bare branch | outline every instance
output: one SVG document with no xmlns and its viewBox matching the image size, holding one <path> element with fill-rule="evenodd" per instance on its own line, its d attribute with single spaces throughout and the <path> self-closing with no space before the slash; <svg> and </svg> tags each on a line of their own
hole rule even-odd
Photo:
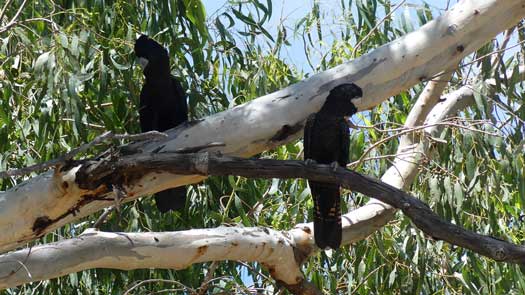
<svg viewBox="0 0 525 295">
<path fill-rule="evenodd" d="M 133 141 L 138 141 L 152 139 L 166 138 L 167 134 L 156 131 L 152 131 L 136 134 L 114 134 L 109 131 L 98 136 L 92 141 L 74 149 L 62 156 L 49 161 L 18 169 L 14 169 L 0 172 L 0 178 L 6 178 L 16 176 L 20 176 L 43 170 L 58 166 L 63 165 L 77 155 L 81 153 L 85 152 L 94 146 L 108 140 L 115 139 L 120 139 L 118 140 L 127 139 Z"/>
<path fill-rule="evenodd" d="M 420 229 L 430 236 L 468 249 L 496 260 L 517 263 L 525 263 L 525 247 L 512 244 L 501 240 L 471 232 L 441 219 L 424 203 L 418 199 L 396 188 L 377 180 L 340 167 L 336 171 L 328 165 L 307 165 L 300 161 L 290 161 L 263 159 L 244 159 L 222 156 L 214 156 L 207 154 L 182 155 L 170 154 L 152 154 L 135 157 L 125 157 L 111 165 L 119 167 L 118 171 L 129 171 L 133 172 L 138 169 L 144 173 L 159 168 L 159 163 L 163 163 L 161 169 L 171 170 L 174 174 L 236 175 L 252 178 L 305 178 L 317 181 L 339 183 L 344 187 L 363 194 L 380 200 L 403 211 Z M 103 164 L 96 166 L 95 170 L 101 171 L 106 169 Z M 100 174 L 95 172 L 93 176 Z"/>
<path fill-rule="evenodd" d="M 128 289 L 122 294 L 125 295 L 133 294 L 130 292 L 146 284 L 155 283 L 166 283 L 178 285 L 182 288 L 175 290 L 180 291 L 184 291 L 188 292 L 189 291 L 193 293 L 195 292 L 195 290 L 179 282 L 174 280 L 160 279 L 147 279 L 149 280 L 144 280 L 137 283 Z"/>
<path fill-rule="evenodd" d="M 212 229 L 198 229 L 176 232 L 112 233 L 88 230 L 78 237 L 34 247 L 32 251 L 26 249 L 0 255 L 0 290 L 28 282 L 61 276 L 65 274 L 92 268 L 108 268 L 128 270 L 146 268 L 183 269 L 193 264 L 211 261 L 235 260 L 256 261 L 264 265 L 275 279 L 293 286 L 302 284 L 303 276 L 295 257 L 302 257 L 301 249 L 306 249 L 304 244 L 313 244 L 311 235 L 300 229 L 293 229 L 285 233 L 262 227 L 220 227 Z M 144 281 L 128 289 L 128 293 L 142 285 L 152 281 Z M 19 267 L 22 260 L 25 268 Z M 29 269 L 30 273 L 23 269 Z"/>
<path fill-rule="evenodd" d="M 389 13 L 378 22 L 376 24 L 368 33 L 368 34 L 359 41 L 354 47 L 352 53 L 352 58 L 356 57 L 357 50 L 361 47 L 361 43 L 362 44 L 369 39 L 372 34 L 376 32 L 380 25 L 392 16 L 392 14 L 406 2 L 406 0 L 403 0 L 395 6 Z"/>
<path fill-rule="evenodd" d="M 99 218 L 97 220 L 93 225 L 92 227 L 96 229 L 99 229 L 100 227 L 105 221 L 109 215 L 110 214 L 117 209 L 116 208 L 115 206 L 111 206 L 113 207 L 106 208 Z"/>
<path fill-rule="evenodd" d="M 412 184 L 413 180 L 417 174 L 420 161 L 427 158 L 428 144 L 427 136 L 414 137 L 407 134 L 401 138 L 396 154 L 396 158 L 391 166 L 383 175 L 381 179 L 388 184 L 400 189 L 406 189 Z M 363 206 L 344 215 L 343 221 L 347 221 L 352 225 L 343 230 L 343 241 L 350 236 L 353 242 L 358 241 L 363 239 L 382 227 L 394 218 L 395 208 L 378 200 L 372 199 Z M 444 75 L 436 80 L 430 81 L 422 92 L 408 116 L 406 124 L 403 128 L 412 128 L 429 116 L 430 110 L 434 108 L 445 86 L 444 81 L 450 80 L 450 75 Z M 434 123 L 443 121 L 447 117 L 455 115 L 460 108 L 455 108 L 451 107 L 434 113 L 434 120 L 427 120 L 427 122 Z M 459 105 L 458 100 L 445 100 L 441 104 L 450 105 Z"/>
<path fill-rule="evenodd" d="M 418 83 L 426 78 L 449 68 L 502 31 L 516 24 L 525 14 L 522 0 L 465 0 L 456 4 L 455 8 L 423 26 L 419 29 L 354 60 L 313 76 L 294 85 L 199 121 L 168 131 L 168 138 L 157 142 L 145 142 L 131 145 L 145 152 L 152 152 L 161 148 L 163 152 L 173 152 L 178 149 L 205 145 L 211 142 L 223 142 L 225 146 L 213 148 L 225 154 L 247 157 L 300 138 L 304 121 L 308 115 L 319 110 L 330 90 L 337 85 L 351 82 L 361 87 L 364 94 L 363 98 L 353 101 L 358 110 L 365 110 L 377 105 L 389 97 Z M 76 172 L 80 167 L 67 167 L 54 174 L 50 171 L 31 178 L 4 192 L 0 192 L 0 231 L 10 233 L 0 236 L 0 251 L 5 251 L 21 245 L 61 226 L 109 206 L 112 201 L 94 191 L 76 186 Z M 124 187 L 130 200 L 162 190 L 203 180 L 202 176 L 183 176 L 154 172 L 138 180 L 134 178 L 133 187 Z M 18 216 L 16 225 L 12 223 L 13 216 Z M 91 195 L 97 195 L 98 200 L 91 199 Z"/>
<path fill-rule="evenodd" d="M 14 0 L 7 0 L 4 5 L 0 11 L 0 23 L 1 23 L 6 11 L 7 11 L 7 8 L 12 4 L 10 3 Z"/>
<path fill-rule="evenodd" d="M 217 261 L 213 261 L 208 268 L 205 278 L 201 285 L 195 294 L 196 295 L 205 295 L 208 289 L 210 281 L 211 282 L 213 278 L 213 276 L 215 271 L 218 266 L 218 262 Z"/>
<path fill-rule="evenodd" d="M 269 270 L 273 278 L 279 281 L 294 294 L 320 294 L 318 290 L 305 281 L 300 271 L 300 264 L 317 250 L 313 243 L 311 227 L 299 226 L 287 232 L 278 232 L 268 228 L 225 227 L 166 233 L 108 233 L 89 231 L 77 238 L 35 247 L 30 254 L 28 249 L 0 255 L 0 289 L 31 281 L 46 279 L 89 268 L 107 268 L 130 269 L 155 267 L 180 269 L 192 264 L 208 261 L 229 260 L 258 261 Z M 93 177 L 111 169 L 113 177 L 104 181 L 119 180 L 118 174 L 147 173 L 164 169 L 179 174 L 223 175 L 237 175 L 253 178 L 306 178 L 312 180 L 339 184 L 344 187 L 377 199 L 402 211 L 420 229 L 433 238 L 466 248 L 495 260 L 516 263 L 525 263 L 525 247 L 463 229 L 459 226 L 443 220 L 438 216 L 422 201 L 381 181 L 340 167 L 335 169 L 329 165 L 307 164 L 303 161 L 260 159 L 249 159 L 201 154 L 160 153 L 121 157 L 117 162 L 102 160 L 78 174 L 94 172 Z M 19 262 L 23 261 L 23 269 L 31 270 L 31 274 L 22 270 Z"/>
<path fill-rule="evenodd" d="M 465 63 L 460 66 L 460 68 L 466 67 L 470 65 L 474 64 L 487 57 L 488 57 L 505 52 L 506 50 L 514 48 L 519 46 L 523 44 L 525 44 L 525 40 L 523 40 L 509 47 L 498 49 L 486 54 L 479 57 L 469 62 Z M 449 71 L 439 73 L 429 78 L 428 80 L 433 80 L 446 73 L 451 73 L 450 69 Z"/>
<path fill-rule="evenodd" d="M 356 167 L 360 165 L 364 160 L 370 152 L 379 146 L 395 138 L 403 136 L 410 134 L 416 133 L 423 130 L 438 127 L 453 127 L 468 130 L 474 132 L 478 132 L 486 135 L 498 137 L 504 137 L 501 135 L 496 133 L 484 131 L 479 129 L 474 128 L 471 126 L 465 126 L 460 124 L 444 121 L 446 122 L 441 122 L 430 124 L 409 128 L 403 128 L 403 130 L 398 133 L 388 136 L 384 138 L 373 144 L 364 151 L 362 155 L 358 160 L 348 164 L 347 167 Z M 485 122 L 480 124 L 487 124 Z"/>
<path fill-rule="evenodd" d="M 17 20 L 21 13 L 27 3 L 28 0 L 24 0 L 17 11 L 13 17 L 4 27 L 0 28 L 0 33 L 2 33 L 8 30 L 11 26 L 15 25 Z M 10 5 L 9 1 L 8 1 L 0 13 L 0 23 L 1 21 L 3 16 L 5 12 L 5 9 Z"/>
</svg>

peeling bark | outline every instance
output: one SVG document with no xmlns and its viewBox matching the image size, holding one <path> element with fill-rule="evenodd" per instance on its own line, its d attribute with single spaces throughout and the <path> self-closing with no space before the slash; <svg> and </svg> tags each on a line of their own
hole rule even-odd
<svg viewBox="0 0 525 295">
<path fill-rule="evenodd" d="M 272 271 L 274 277 L 290 284 L 301 284 L 304 279 L 294 255 L 294 239 L 305 239 L 303 230 L 292 230 L 286 234 L 266 228 L 219 227 L 212 229 L 202 229 L 174 232 L 124 233 L 112 233 L 89 230 L 74 238 L 0 255 L 0 289 L 12 287 L 28 282 L 48 279 L 91 268 L 108 268 L 126 270 L 145 268 L 183 269 L 193 264 L 210 261 L 238 260 L 259 262 Z"/>
<path fill-rule="evenodd" d="M 167 233 L 116 233 L 88 232 L 76 238 L 0 255 L 0 286 L 5 288 L 31 281 L 51 278 L 90 268 L 134 269 L 152 267 L 181 269 L 198 262 L 226 260 L 258 261 L 267 268 L 273 277 L 298 294 L 315 291 L 305 280 L 300 270 L 301 263 L 315 251 L 310 228 L 300 226 L 286 232 L 279 232 L 266 228 L 251 228 L 225 227 Z M 339 184 L 344 187 L 377 199 L 402 211 L 420 229 L 433 238 L 466 248 L 495 260 L 513 263 L 525 263 L 525 248 L 496 238 L 475 233 L 440 218 L 425 203 L 403 191 L 373 178 L 339 167 L 335 169 L 329 165 L 307 164 L 303 161 L 260 159 L 246 159 L 204 154 L 185 154 L 165 153 L 122 157 L 116 162 L 101 161 L 95 168 L 103 172 L 108 167 L 117 167 L 118 173 L 124 173 L 128 170 L 140 170 L 144 173 L 157 168 L 155 164 L 160 163 L 175 173 L 188 173 L 206 175 L 237 175 L 260 178 L 306 178 L 310 180 Z"/>
<path fill-rule="evenodd" d="M 462 0 L 450 11 L 419 29 L 354 60 L 313 76 L 303 81 L 276 92 L 199 121 L 186 124 L 170 131 L 167 139 L 159 141 L 150 141 L 130 146 L 131 151 L 160 152 L 203 146 L 221 141 L 225 146 L 207 149 L 214 151 L 220 150 L 225 155 L 250 156 L 299 138 L 302 133 L 299 127 L 308 115 L 318 110 L 333 87 L 343 83 L 355 83 L 363 89 L 363 99 L 353 100 L 358 110 L 370 109 L 391 96 L 456 64 L 460 59 L 474 51 L 497 34 L 517 23 L 525 14 L 525 5 L 522 0 Z M 68 223 L 97 211 L 111 204 L 110 196 L 105 195 L 101 200 L 84 203 L 83 198 L 87 195 L 101 195 L 101 192 L 82 189 L 75 184 L 76 168 L 66 171 L 47 172 L 26 181 L 0 194 L 0 252 L 8 251 Z M 171 174 L 153 172 L 144 176 L 132 186 L 127 188 L 129 200 L 170 188 L 200 181 L 201 176 L 175 176 Z M 96 187 L 104 192 L 109 191 L 108 187 Z"/>
</svg>

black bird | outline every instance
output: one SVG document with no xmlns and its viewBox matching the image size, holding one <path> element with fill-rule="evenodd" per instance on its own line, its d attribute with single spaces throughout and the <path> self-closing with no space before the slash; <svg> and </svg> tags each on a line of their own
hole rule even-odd
<svg viewBox="0 0 525 295">
<path fill-rule="evenodd" d="M 324 104 L 319 112 L 310 115 L 307 119 L 304 131 L 304 160 L 309 161 L 314 161 L 318 163 L 337 165 L 345 167 L 349 160 L 349 128 L 345 117 L 354 115 L 358 111 L 351 100 L 362 96 L 362 91 L 356 84 L 341 84 L 331 90 Z M 340 245 L 342 237 L 340 199 L 340 192 L 339 185 L 312 181 L 308 181 L 314 201 L 314 234 L 316 245 L 322 249 L 329 247 L 336 250 Z"/>
<path fill-rule="evenodd" d="M 140 124 L 142 132 L 153 131 L 151 130 L 162 131 L 175 127 L 188 120 L 188 110 L 185 92 L 180 83 L 176 78 L 171 75 L 170 70 L 169 59 L 167 50 L 157 42 L 145 35 L 141 35 L 135 42 L 134 51 L 143 69 L 145 80 L 140 96 L 140 107 L 139 111 L 140 119 Z M 156 205 L 160 212 L 166 212 L 170 210 L 178 210 L 184 208 L 186 195 L 186 187 L 179 187 L 159 192 L 155 195 Z"/>
</svg>

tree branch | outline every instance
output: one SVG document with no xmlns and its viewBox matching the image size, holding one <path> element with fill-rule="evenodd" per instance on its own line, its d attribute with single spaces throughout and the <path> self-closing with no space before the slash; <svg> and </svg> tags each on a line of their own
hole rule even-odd
<svg viewBox="0 0 525 295">
<path fill-rule="evenodd" d="M 181 269 L 193 264 L 207 261 L 228 260 L 258 261 L 266 267 L 274 278 L 296 294 L 317 294 L 314 287 L 305 282 L 299 267 L 305 259 L 316 251 L 310 227 L 298 227 L 286 232 L 279 232 L 266 228 L 248 228 L 226 227 L 165 233 L 109 233 L 89 231 L 76 238 L 0 255 L 0 289 L 31 281 L 46 279 L 89 268 L 106 268 L 131 269 L 152 267 Z M 80 186 L 89 186 L 88 179 L 99 182 L 99 187 L 109 185 L 109 181 L 120 181 L 123 175 L 145 174 L 164 169 L 177 174 L 222 175 L 237 175 L 253 178 L 306 178 L 311 180 L 341 184 L 341 186 L 377 199 L 402 211 L 415 225 L 429 236 L 466 248 L 495 260 L 516 263 L 525 263 L 525 247 L 517 245 L 495 238 L 478 234 L 441 219 L 422 201 L 379 180 L 340 167 L 334 170 L 330 165 L 306 164 L 302 161 L 261 159 L 246 159 L 224 156 L 215 156 L 208 153 L 192 154 L 162 153 L 125 156 L 115 161 L 104 159 L 85 163 L 85 169 L 78 170 Z M 96 175 L 106 175 L 98 179 Z"/>
<path fill-rule="evenodd" d="M 459 111 L 474 103 L 474 85 L 466 85 L 452 92 L 440 97 L 444 83 L 440 82 L 449 80 L 448 75 L 453 71 L 444 71 L 446 72 L 428 83 L 407 117 L 404 128 L 410 128 L 422 122 L 432 125 L 444 121 L 447 117 L 454 116 Z M 430 147 L 429 138 L 438 136 L 441 130 L 440 126 L 435 125 L 425 130 L 426 136 L 415 137 L 409 134 L 401 138 L 394 162 L 381 178 L 385 182 L 397 188 L 408 190 L 417 174 L 421 159 L 426 158 Z M 351 224 L 345 229 L 349 234 L 345 236 L 355 242 L 365 238 L 388 223 L 394 216 L 395 210 L 389 205 L 376 200 L 370 200 L 367 204 L 344 215 L 343 222 L 347 221 Z M 515 83 L 525 80 L 525 67 L 519 67 L 519 78 Z M 494 79 L 484 80 L 485 85 L 491 86 L 496 84 Z M 495 93 L 488 93 L 489 97 Z"/>
<path fill-rule="evenodd" d="M 339 183 L 346 188 L 379 200 L 403 211 L 415 224 L 429 236 L 463 247 L 496 260 L 517 263 L 525 263 L 525 248 L 494 238 L 477 234 L 440 219 L 427 205 L 418 199 L 392 186 L 372 178 L 344 168 L 339 168 L 335 170 L 328 165 L 306 165 L 303 161 L 260 159 L 246 159 L 223 156 L 214 156 L 207 153 L 182 155 L 168 153 L 164 154 L 146 154 L 121 158 L 115 163 L 99 163 L 94 166 L 78 172 L 80 176 L 78 179 L 96 179 L 96 175 L 103 175 L 109 171 L 132 175 L 138 172 L 147 173 L 161 169 L 177 174 L 193 174 L 222 176 L 231 175 L 237 175 L 250 178 L 304 178 L 316 181 L 335 183 Z M 86 178 L 82 177 L 84 173 L 91 174 Z M 85 184 L 79 183 L 79 187 Z"/>
<path fill-rule="evenodd" d="M 225 146 L 212 148 L 226 154 L 246 157 L 297 139 L 302 135 L 303 123 L 308 115 L 319 110 L 330 90 L 338 84 L 353 82 L 362 88 L 365 97 L 353 101 L 359 110 L 368 109 L 423 80 L 456 64 L 461 59 L 481 46 L 498 33 L 516 24 L 525 14 L 525 8 L 521 0 L 462 0 L 450 11 L 409 34 L 356 59 L 276 92 L 199 121 L 190 123 L 167 132 L 169 137 L 165 140 L 132 144 L 132 148 L 146 152 L 158 151 L 167 152 L 213 143 L 222 142 Z M 75 186 L 75 172 L 81 167 L 68 167 L 72 169 L 45 173 L 30 179 L 5 192 L 0 192 L 0 233 L 0 252 L 7 251 L 34 239 L 63 225 L 93 213 L 113 203 L 107 198 L 94 201 L 88 197 L 92 192 Z M 144 177 L 136 183 L 144 189 L 135 189 L 132 199 L 170 188 L 200 181 L 202 176 L 179 176 L 156 173 Z"/>
<path fill-rule="evenodd" d="M 294 286 L 303 284 L 303 277 L 296 259 L 296 247 L 291 245 L 310 237 L 298 228 L 286 234 L 266 228 L 219 227 L 212 229 L 198 229 L 176 232 L 122 233 L 112 233 L 89 230 L 78 237 L 14 252 L 0 255 L 0 289 L 8 288 L 28 282 L 47 279 L 91 268 L 107 268 L 127 270 L 145 268 L 183 269 L 193 264 L 211 261 L 238 260 L 259 262 L 267 268 L 274 278 Z"/>
<path fill-rule="evenodd" d="M 58 166 L 63 165 L 77 155 L 87 151 L 94 146 L 103 142 L 114 139 L 118 140 L 125 139 L 133 141 L 138 141 L 151 139 L 152 140 L 168 137 L 165 133 L 154 131 L 136 134 L 115 134 L 109 131 L 98 136 L 92 141 L 72 150 L 60 157 L 52 160 L 22 168 L 9 170 L 0 172 L 0 178 L 6 178 L 16 176 L 20 176 L 43 170 Z"/>
<path fill-rule="evenodd" d="M 401 137 L 394 161 L 390 168 L 381 177 L 382 181 L 400 189 L 407 189 L 412 183 L 416 175 L 420 160 L 425 157 L 428 149 L 427 137 L 408 134 Z M 376 199 L 372 199 L 363 206 L 348 213 L 343 216 L 343 242 L 356 242 L 364 239 L 387 224 L 393 218 L 396 211 L 392 206 Z M 422 92 L 408 115 L 403 128 L 413 128 L 424 122 L 429 113 L 436 104 L 449 78 L 449 75 L 445 75 L 428 82 L 425 88 Z M 441 122 L 446 118 L 456 113 L 454 109 L 446 109 L 450 112 L 440 112 L 431 123 Z M 444 104 L 454 104 L 457 102 L 451 101 L 445 101 Z"/>
</svg>

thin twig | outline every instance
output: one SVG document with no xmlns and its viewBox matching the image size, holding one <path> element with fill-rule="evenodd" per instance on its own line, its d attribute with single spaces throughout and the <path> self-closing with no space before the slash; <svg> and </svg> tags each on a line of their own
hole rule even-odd
<svg viewBox="0 0 525 295">
<path fill-rule="evenodd" d="M 504 36 L 504 38 L 500 47 L 499 50 L 505 50 L 512 36 L 512 34 L 516 26 L 506 30 Z M 492 62 L 492 67 L 495 68 L 498 63 L 502 60 L 501 56 L 503 55 L 499 54 L 499 58 L 494 58 L 494 60 Z M 506 74 L 505 71 L 504 74 Z"/>
<path fill-rule="evenodd" d="M 20 6 L 18 10 L 11 20 L 10 23 L 15 22 L 16 20 L 20 15 L 22 11 L 25 7 L 26 3 L 27 5 L 27 0 L 24 0 Z"/>
<path fill-rule="evenodd" d="M 131 294 L 130 292 L 139 287 L 146 284 L 153 283 L 168 283 L 177 285 L 181 286 L 184 290 L 184 291 L 188 291 L 195 292 L 195 290 L 179 282 L 174 280 L 158 279 L 147 279 L 149 280 L 144 280 L 134 285 L 123 293 L 123 295 L 127 295 Z"/>
<path fill-rule="evenodd" d="M 103 213 L 97 220 L 93 225 L 92 228 L 99 229 L 101 225 L 102 225 L 109 215 L 112 212 L 116 209 L 115 206 L 112 206 L 112 207 L 105 209 Z"/>
<path fill-rule="evenodd" d="M 209 285 L 213 278 L 214 273 L 218 266 L 218 261 L 213 261 L 210 265 L 210 266 L 206 275 L 203 282 L 195 294 L 198 295 L 203 295 L 207 292 Z"/>
<path fill-rule="evenodd" d="M 467 63 L 463 64 L 457 68 L 463 68 L 470 65 L 475 63 L 485 58 L 494 54 L 498 54 L 505 51 L 521 45 L 525 43 L 525 39 L 507 48 L 505 48 L 493 51 L 477 58 Z M 432 76 L 425 80 L 426 81 L 434 79 L 439 77 L 450 71 L 454 71 L 457 69 L 451 69 L 453 70 L 444 71 Z"/>
<path fill-rule="evenodd" d="M 119 185 L 113 184 L 114 201 L 115 203 L 114 205 L 106 209 L 104 212 L 97 220 L 93 225 L 92 228 L 99 229 L 100 227 L 105 221 L 111 212 L 116 211 L 118 212 L 116 213 L 120 213 L 120 206 L 122 202 L 122 201 L 127 195 L 123 187 Z"/>
<path fill-rule="evenodd" d="M 112 185 L 113 189 L 114 196 L 115 206 L 114 204 L 115 209 L 119 214 L 120 212 L 120 206 L 122 201 L 127 195 L 125 192 L 124 188 L 122 186 L 115 184 Z"/>
<path fill-rule="evenodd" d="M 2 28 L 1 27 L 0 33 L 1 33 L 8 30 L 9 28 L 15 24 L 16 24 L 16 20 L 20 15 L 23 9 L 27 3 L 27 0 L 24 0 L 20 6 L 18 10 L 10 21 Z M 0 22 L 3 16 L 3 15 L 0 16 Z M 2 15 L 4 12 L 5 11 L 2 11 Z M 7 7 L 7 3 L 6 6 L 3 8 Z"/>
<path fill-rule="evenodd" d="M 352 122 L 348 121 L 349 128 L 354 129 L 372 129 L 377 132 L 384 133 L 399 132 L 413 129 L 415 127 L 410 127 L 399 123 L 392 122 L 383 122 L 374 124 L 369 126 L 365 125 L 357 125 Z M 492 122 L 488 120 L 483 120 L 471 119 L 454 116 L 455 117 L 449 117 L 438 124 L 444 124 L 448 122 L 460 122 L 469 123 L 473 125 L 492 124 Z M 386 123 L 389 123 L 393 125 L 397 125 L 402 127 L 397 128 L 383 129 L 379 128 L 378 126 L 386 125 Z"/>
<path fill-rule="evenodd" d="M 386 263 L 385 263 L 383 264 L 382 264 L 373 270 L 368 273 L 359 283 L 352 291 L 351 293 L 353 294 L 356 293 L 363 284 L 368 281 L 368 278 L 376 272 L 386 265 Z"/>
<path fill-rule="evenodd" d="M 408 150 L 410 151 L 395 153 L 397 154 L 389 154 L 385 155 L 368 157 L 364 159 L 363 158 L 363 162 L 379 160 L 386 159 L 394 158 L 398 158 L 401 160 L 406 161 L 408 161 L 400 157 L 406 155 L 419 154 L 424 155 L 424 153 L 412 151 L 413 150 Z M 359 160 L 350 163 L 345 166 L 352 169 L 356 168 L 354 166 L 358 164 Z"/>
<path fill-rule="evenodd" d="M 407 1 L 403 0 L 398 4 L 384 17 L 369 31 L 367 35 L 358 42 L 355 46 L 352 53 L 352 58 L 353 60 L 356 56 L 357 49 L 359 49 L 363 43 L 365 41 L 374 33 L 383 22 L 387 19 L 402 5 Z"/>
<path fill-rule="evenodd" d="M 8 30 L 12 27 L 16 25 L 21 25 L 32 22 L 39 21 L 47 22 L 47 23 L 51 24 L 51 25 L 56 32 L 57 29 L 55 28 L 59 26 L 54 22 L 52 20 L 45 18 L 39 17 L 37 18 L 32 18 L 24 20 L 16 21 L 8 24 L 0 29 L 0 33 L 2 33 Z"/>
<path fill-rule="evenodd" d="M 7 9 L 11 4 L 11 2 L 14 0 L 7 0 L 7 1 L 0 12 L 0 24 L 2 20 Z"/>
<path fill-rule="evenodd" d="M 16 176 L 20 176 L 32 173 L 38 171 L 62 165 L 77 155 L 88 150 L 98 144 L 111 139 L 121 140 L 126 139 L 132 141 L 138 141 L 151 139 L 164 138 L 168 136 L 165 133 L 154 131 L 136 134 L 113 134 L 110 130 L 98 136 L 92 141 L 72 150 L 64 155 L 46 162 L 40 163 L 22 168 L 9 170 L 0 172 L 0 178 L 6 178 Z"/>
<path fill-rule="evenodd" d="M 105 126 L 91 123 L 83 122 L 79 122 L 82 124 L 88 127 L 100 129 L 105 129 Z M 70 118 L 61 118 L 58 120 L 62 121 L 67 122 L 78 122 L 74 119 Z"/>
<path fill-rule="evenodd" d="M 401 136 L 405 134 L 416 132 L 420 130 L 436 126 L 445 126 L 454 127 L 484 134 L 491 136 L 502 137 L 501 135 L 473 128 L 459 124 L 448 122 L 441 122 L 437 123 L 419 126 L 406 129 L 403 130 L 398 133 L 388 136 L 380 140 L 369 147 L 361 156 L 356 162 L 351 163 L 353 166 L 354 164 L 357 166 L 361 164 L 369 153 L 380 145 L 394 138 Z"/>
<path fill-rule="evenodd" d="M 31 273 L 25 264 L 29 258 L 32 252 L 33 247 L 32 246 L 28 249 L 27 253 L 24 258 L 24 261 L 17 260 L 16 262 L 20 265 L 17 269 L 10 272 L 10 274 L 4 277 L 0 277 L 0 279 L 3 279 L 11 276 L 16 274 L 21 268 L 25 268 L 24 269 L 29 277 L 31 278 L 32 277 Z"/>
<path fill-rule="evenodd" d="M 249 269 L 252 273 L 252 277 L 254 277 L 253 274 L 257 275 L 269 282 L 273 281 L 272 280 L 271 277 L 268 276 L 254 268 L 253 266 L 245 262 L 241 261 L 235 261 L 238 263 Z M 253 281 L 257 281 L 259 280 L 255 280 Z"/>
</svg>

